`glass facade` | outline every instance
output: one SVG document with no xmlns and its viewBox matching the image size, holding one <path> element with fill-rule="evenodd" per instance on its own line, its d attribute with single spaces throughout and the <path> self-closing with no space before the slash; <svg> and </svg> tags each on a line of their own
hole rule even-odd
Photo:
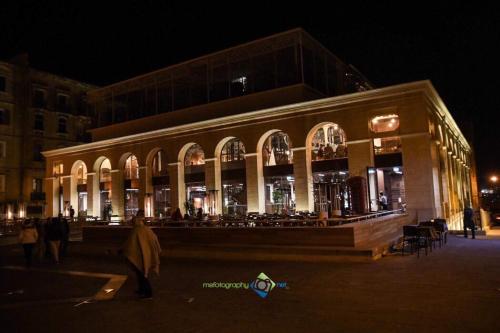
<svg viewBox="0 0 500 333">
<path fill-rule="evenodd" d="M 337 216 L 344 215 L 346 211 L 350 209 L 350 200 L 349 193 L 346 182 L 348 178 L 348 171 L 329 171 L 331 172 L 314 173 L 313 177 L 314 185 L 313 187 L 314 191 L 314 210 L 317 212 L 328 212 L 328 216 Z"/>
<path fill-rule="evenodd" d="M 167 159 L 163 150 L 158 150 L 155 154 L 152 160 L 151 169 L 152 167 L 153 199 L 153 208 L 151 212 L 147 212 L 148 216 L 152 216 L 160 218 L 170 215 L 171 208 L 170 181 L 168 175 L 168 170 Z"/>
<path fill-rule="evenodd" d="M 283 176 L 265 177 L 265 212 L 268 214 L 293 214 L 295 211 L 295 197 L 294 178 L 292 174 L 288 176 Z"/>
<path fill-rule="evenodd" d="M 108 91 L 103 91 L 91 102 L 98 117 L 98 126 L 104 126 L 208 103 L 298 84 L 305 84 L 325 96 L 332 96 L 370 89 L 369 83 L 353 68 L 346 65 L 308 35 L 300 31 L 293 31 L 287 34 L 278 35 L 219 52 L 215 55 L 202 57 L 179 66 L 174 66 L 152 73 L 147 78 L 141 78 L 141 84 L 130 88 L 130 84 L 118 84 Z"/>
<path fill-rule="evenodd" d="M 136 214 L 139 209 L 139 167 L 137 159 L 135 155 L 131 155 L 126 159 L 124 171 L 125 187 L 124 185 L 125 193 L 125 219 L 130 220 Z"/>
<path fill-rule="evenodd" d="M 223 147 L 220 158 L 222 174 L 222 213 L 226 215 L 245 215 L 247 210 L 246 182 L 245 165 L 245 160 L 244 156 L 245 152 L 245 148 L 242 142 L 239 139 L 235 138 L 228 141 Z"/>
<path fill-rule="evenodd" d="M 204 180 L 204 174 L 205 170 L 204 166 L 205 162 L 204 157 L 204 152 L 202 148 L 199 144 L 193 144 L 187 151 L 184 159 L 186 195 L 186 201 L 183 205 L 190 216 L 195 216 L 197 209 L 202 208 L 203 212 L 207 212 L 208 208 L 208 202 L 206 193 L 207 191 Z"/>
</svg>

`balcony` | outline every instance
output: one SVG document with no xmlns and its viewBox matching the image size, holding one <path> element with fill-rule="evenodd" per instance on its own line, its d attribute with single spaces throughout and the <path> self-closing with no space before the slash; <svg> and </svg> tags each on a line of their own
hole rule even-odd
<svg viewBox="0 0 500 333">
<path fill-rule="evenodd" d="M 45 201 L 46 196 L 45 193 L 46 192 L 31 192 L 30 196 L 30 200 L 33 201 Z"/>
</svg>

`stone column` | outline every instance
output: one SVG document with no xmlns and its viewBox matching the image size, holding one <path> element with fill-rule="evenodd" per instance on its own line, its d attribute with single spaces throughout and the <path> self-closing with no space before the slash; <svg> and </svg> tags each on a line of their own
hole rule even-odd
<svg viewBox="0 0 500 333">
<path fill-rule="evenodd" d="M 367 200 L 366 207 L 370 208 L 370 198 L 368 186 L 369 182 L 367 178 L 367 167 L 374 167 L 374 157 L 373 140 L 361 140 L 359 141 L 347 142 L 348 155 L 348 165 L 349 177 L 353 177 L 358 176 L 363 177 L 366 181 L 367 186 L 366 191 L 367 191 L 366 196 Z"/>
<path fill-rule="evenodd" d="M 208 196 L 209 191 L 215 190 L 217 198 L 216 214 L 222 214 L 222 194 L 221 177 L 221 173 L 220 160 L 213 158 L 205 159 L 205 184 Z"/>
<path fill-rule="evenodd" d="M 63 184 L 62 183 L 63 189 L 63 206 L 61 207 L 61 211 L 64 216 L 69 216 L 69 206 L 71 203 L 71 175 L 67 175 L 65 176 L 61 176 Z M 68 205 L 68 210 L 65 210 L 66 206 L 67 203 Z"/>
<path fill-rule="evenodd" d="M 147 217 L 152 216 L 153 216 L 152 211 L 153 213 L 152 206 L 151 209 L 151 213 L 149 216 L 146 205 L 147 189 L 147 174 L 148 174 L 146 166 L 140 166 L 139 169 L 139 184 L 138 203 L 138 207 L 139 209 L 143 209 Z"/>
<path fill-rule="evenodd" d="M 123 171 L 115 169 L 116 170 L 111 170 L 112 186 L 111 193 L 112 211 L 112 215 L 117 215 L 120 220 L 124 220 L 125 216 L 124 205 L 124 182 Z"/>
<path fill-rule="evenodd" d="M 247 198 L 247 212 L 257 212 L 261 214 L 265 212 L 265 204 L 264 181 L 262 161 L 262 158 L 255 153 L 246 153 L 245 156 L 246 176 Z"/>
<path fill-rule="evenodd" d="M 47 206 L 45 212 L 45 217 L 56 217 L 59 212 L 59 179 L 55 177 L 49 177 L 45 179 L 45 189 Z"/>
<path fill-rule="evenodd" d="M 174 163 L 169 163 L 168 166 L 169 173 L 170 191 L 171 199 L 172 211 L 175 211 L 179 207 L 181 211 L 184 215 L 186 212 L 184 207 L 184 203 L 186 200 L 185 188 L 184 173 L 184 168 L 182 163 L 178 162 Z"/>
<path fill-rule="evenodd" d="M 293 164 L 295 188 L 296 208 L 297 211 L 307 211 L 311 212 L 314 211 L 313 181 L 310 154 L 308 157 L 306 147 L 301 147 L 299 148 L 293 148 Z"/>
<path fill-rule="evenodd" d="M 437 206 L 436 208 L 436 201 L 434 187 L 440 184 L 434 184 L 432 156 L 431 151 L 431 139 L 428 133 L 423 134 L 403 137 L 401 139 L 402 143 L 405 192 L 408 213 L 412 219 L 417 219 L 417 221 L 425 221 L 436 217 L 441 214 Z"/>
<path fill-rule="evenodd" d="M 95 173 L 87 173 L 87 216 L 100 216 L 100 195 L 98 178 Z"/>
</svg>

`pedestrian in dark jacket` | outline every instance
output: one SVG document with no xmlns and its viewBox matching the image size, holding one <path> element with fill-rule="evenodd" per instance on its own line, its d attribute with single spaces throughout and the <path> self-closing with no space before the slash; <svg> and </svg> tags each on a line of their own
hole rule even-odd
<svg viewBox="0 0 500 333">
<path fill-rule="evenodd" d="M 47 226 L 46 235 L 49 242 L 52 255 L 55 262 L 57 265 L 59 262 L 59 253 L 60 245 L 62 237 L 62 227 L 59 218 L 51 218 L 50 222 Z"/>
<path fill-rule="evenodd" d="M 475 226 L 473 218 L 473 211 L 470 207 L 466 207 L 464 210 L 463 225 L 464 223 L 463 231 L 464 229 L 464 237 L 466 238 L 468 237 L 467 232 L 467 228 L 470 228 L 471 230 L 472 235 L 472 239 L 475 239 Z"/>
</svg>

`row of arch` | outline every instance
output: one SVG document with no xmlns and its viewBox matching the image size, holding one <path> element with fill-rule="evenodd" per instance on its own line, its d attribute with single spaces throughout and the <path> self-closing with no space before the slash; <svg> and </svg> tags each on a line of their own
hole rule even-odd
<svg viewBox="0 0 500 333">
<path fill-rule="evenodd" d="M 346 138 L 344 131 L 338 125 L 332 123 L 314 127 L 314 136 L 308 136 L 309 145 L 305 147 L 309 151 L 312 160 L 343 158 L 347 157 Z M 259 141 L 257 152 L 261 152 L 262 161 L 265 166 L 270 166 L 293 163 L 293 148 L 289 137 L 285 132 L 278 130 L 272 130 L 265 133 Z M 139 166 L 144 165 L 152 166 L 153 176 L 163 175 L 167 170 L 168 163 L 163 149 L 158 147 L 153 149 L 148 153 L 145 164 L 140 164 L 136 154 L 131 152 L 123 154 L 119 160 L 117 169 L 123 169 L 126 179 L 137 179 L 139 174 Z M 245 144 L 236 137 L 227 137 L 219 142 L 216 148 L 214 156 L 218 157 L 222 163 L 244 160 L 246 152 Z M 196 165 L 201 165 L 205 163 L 205 153 L 201 145 L 197 143 L 191 142 L 184 145 L 178 154 L 178 161 L 184 163 L 185 166 Z M 110 159 L 101 155 L 94 163 L 92 170 L 99 173 L 102 181 L 110 180 L 112 167 Z M 71 170 L 71 175 L 76 175 L 80 183 L 86 176 L 88 168 L 84 161 L 78 160 L 73 163 Z"/>
<path fill-rule="evenodd" d="M 102 191 L 111 190 L 112 172 L 123 171 L 123 179 L 131 189 L 138 189 L 139 169 L 145 167 L 149 170 L 146 174 L 148 181 L 155 177 L 169 177 L 168 167 L 169 165 L 164 148 L 156 147 L 146 155 L 145 162 L 141 162 L 133 152 L 125 153 L 119 158 L 117 166 L 113 168 L 111 160 L 105 156 L 101 156 L 96 159 L 90 170 L 83 160 L 76 160 L 71 167 L 71 176 L 75 184 L 80 185 L 86 184 L 87 173 L 92 172 L 97 176 Z M 336 123 L 320 123 L 313 128 L 307 137 L 306 153 L 310 162 L 322 160 L 327 160 L 347 157 L 346 133 Z M 288 134 L 280 130 L 276 129 L 268 131 L 259 139 L 257 149 L 257 162 L 264 167 L 269 167 L 287 164 L 293 164 L 293 156 L 294 148 Z M 245 145 L 239 138 L 231 136 L 223 139 L 217 144 L 214 154 L 216 162 L 219 166 L 219 171 L 236 167 L 245 168 L 244 162 L 247 151 Z M 183 169 L 185 175 L 203 172 L 203 166 L 205 162 L 205 152 L 200 144 L 195 142 L 189 142 L 182 147 L 179 152 L 177 165 Z M 101 216 L 103 213 L 103 207 L 101 207 Z M 105 200 L 111 201 L 110 197 Z M 101 206 L 105 204 L 103 200 Z M 125 209 L 127 216 L 127 207 Z"/>
</svg>

